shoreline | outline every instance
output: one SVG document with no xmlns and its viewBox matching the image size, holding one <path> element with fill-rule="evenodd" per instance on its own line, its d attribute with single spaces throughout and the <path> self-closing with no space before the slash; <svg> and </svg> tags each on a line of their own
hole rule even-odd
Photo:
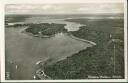
<svg viewBox="0 0 128 83">
<path fill-rule="evenodd" d="M 72 35 L 73 34 L 69 34 L 68 36 L 74 39 L 84 42 L 88 43 L 92 45 L 96 45 L 96 43 L 91 41 L 80 38 L 77 37 Z"/>
<path fill-rule="evenodd" d="M 37 77 L 35 78 L 39 78 L 41 80 L 47 80 L 52 79 L 50 76 L 46 75 L 43 69 L 38 69 L 36 72 L 35 76 Z"/>
<path fill-rule="evenodd" d="M 51 36 L 45 36 L 41 35 L 41 37 L 39 34 L 35 35 L 29 32 L 26 32 L 25 29 L 21 31 L 21 33 L 26 34 L 32 37 L 41 38 L 49 38 L 54 36 L 55 35 Z"/>
</svg>

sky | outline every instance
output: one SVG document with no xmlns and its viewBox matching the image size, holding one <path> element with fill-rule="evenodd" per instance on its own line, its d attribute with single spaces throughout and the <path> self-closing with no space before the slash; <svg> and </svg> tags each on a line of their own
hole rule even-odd
<svg viewBox="0 0 128 83">
<path fill-rule="evenodd" d="M 7 4 L 5 7 L 5 13 L 8 14 L 107 14 L 105 13 L 112 14 L 116 14 L 123 13 L 124 9 L 123 8 L 123 3 L 117 2 L 119 3 L 113 2 L 115 3 L 59 3 L 61 4 L 56 3 L 42 4 Z"/>
</svg>

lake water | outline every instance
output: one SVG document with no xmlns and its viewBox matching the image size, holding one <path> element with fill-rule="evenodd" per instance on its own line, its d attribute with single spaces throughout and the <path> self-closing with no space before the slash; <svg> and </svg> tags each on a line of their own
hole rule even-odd
<svg viewBox="0 0 128 83">
<path fill-rule="evenodd" d="M 37 70 L 37 67 L 36 62 L 39 61 L 44 61 L 49 58 L 55 60 L 55 61 L 60 60 L 72 55 L 73 54 L 79 52 L 79 51 L 88 47 L 92 46 L 91 44 L 84 42 L 76 40 L 68 36 L 67 34 L 61 33 L 56 34 L 54 37 L 48 38 L 40 38 L 31 36 L 24 33 L 21 33 L 22 31 L 25 27 L 22 27 L 18 28 L 5 28 L 5 35 L 6 45 L 5 49 L 6 57 L 6 72 L 10 72 L 10 78 L 14 80 L 32 80 L 36 70 Z M 62 19 L 56 20 L 58 19 L 44 19 L 40 17 L 33 17 L 28 19 L 24 21 L 27 23 L 56 23 L 67 24 L 66 28 L 70 31 L 74 31 L 79 29 L 78 27 L 82 25 L 76 23 L 63 21 Z"/>
</svg>

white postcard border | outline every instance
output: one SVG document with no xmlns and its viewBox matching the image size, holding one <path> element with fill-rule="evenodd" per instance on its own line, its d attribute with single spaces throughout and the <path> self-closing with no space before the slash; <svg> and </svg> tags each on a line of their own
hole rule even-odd
<svg viewBox="0 0 128 83">
<path fill-rule="evenodd" d="M 127 66 L 127 11 L 126 13 L 127 9 L 127 0 L 102 0 L 104 2 L 108 1 L 108 3 L 110 2 L 114 3 L 116 1 L 120 3 L 122 1 L 124 4 L 124 20 L 125 18 L 124 25 L 124 37 L 125 41 L 124 45 L 125 44 L 124 46 L 125 50 L 124 48 L 125 54 L 124 52 L 125 58 L 124 56 L 125 62 L 125 79 L 91 79 L 75 80 L 5 80 L 5 62 L 4 64 L 5 60 L 5 41 L 4 26 L 4 18 L 5 14 L 4 10 L 5 4 L 35 4 L 50 3 L 90 3 L 88 2 L 93 3 L 100 3 L 101 0 L 67 0 L 68 1 L 64 0 L 1 0 L 0 3 L 0 60 L 1 66 L 0 64 L 1 68 L 0 67 L 1 71 L 1 75 L 0 73 L 1 81 L 4 82 L 126 82 L 128 78 L 127 75 L 128 74 L 127 69 L 128 69 Z"/>
</svg>

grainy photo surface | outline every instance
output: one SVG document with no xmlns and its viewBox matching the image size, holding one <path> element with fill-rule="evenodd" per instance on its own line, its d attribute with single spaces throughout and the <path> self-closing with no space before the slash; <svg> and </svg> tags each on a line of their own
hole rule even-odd
<svg viewBox="0 0 128 83">
<path fill-rule="evenodd" d="M 67 80 L 96 79 L 124 79 L 125 74 L 124 65 L 124 7 L 124 3 L 69 3 L 61 4 L 58 3 L 54 4 L 6 4 L 5 7 L 5 79 L 8 80 Z"/>
</svg>

